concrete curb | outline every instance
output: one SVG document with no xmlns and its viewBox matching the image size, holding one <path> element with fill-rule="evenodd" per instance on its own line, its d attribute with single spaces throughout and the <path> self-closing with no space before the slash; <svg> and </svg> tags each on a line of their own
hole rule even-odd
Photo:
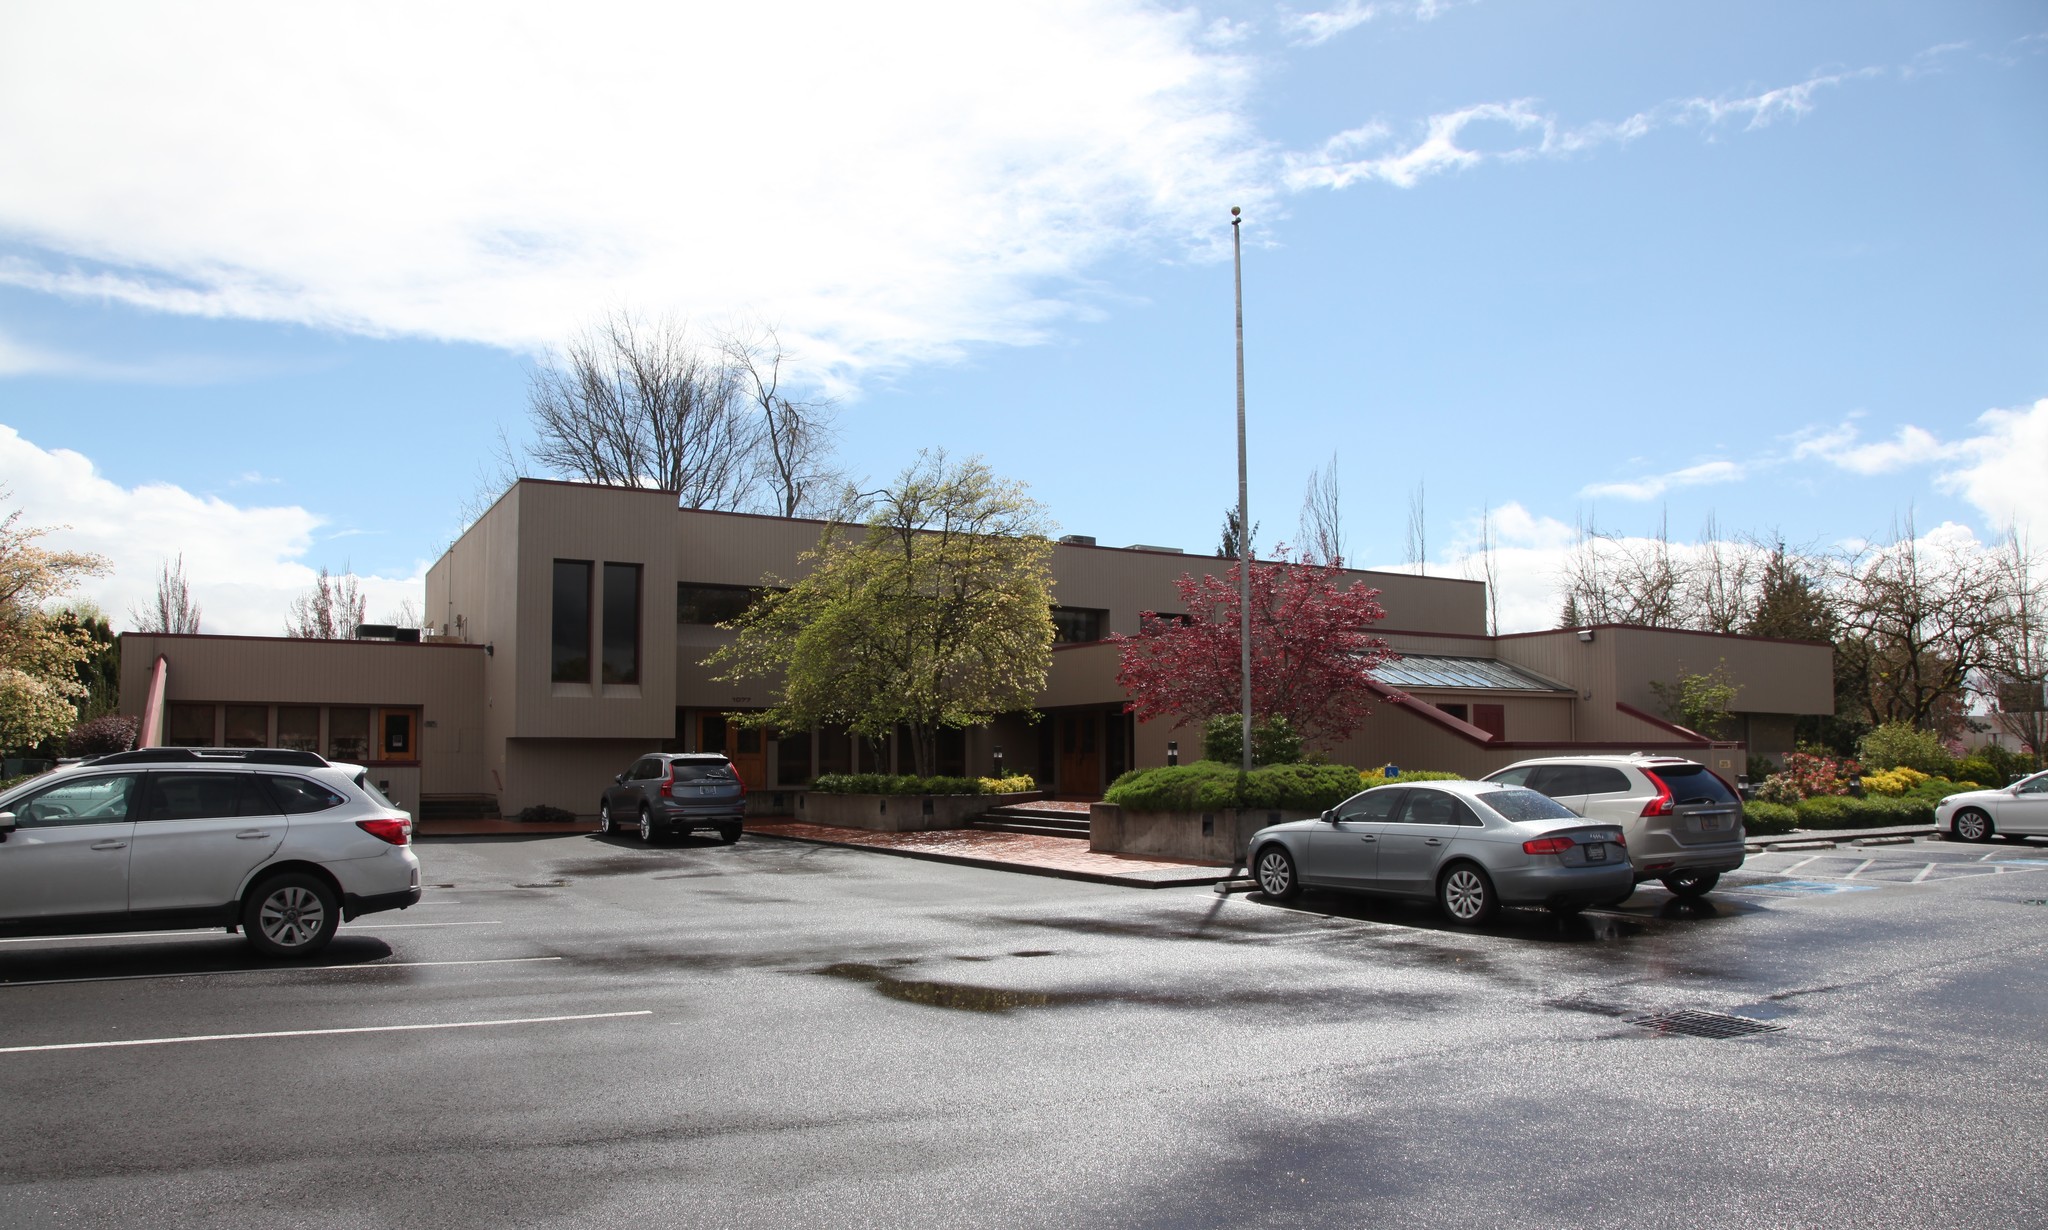
<svg viewBox="0 0 2048 1230">
<path fill-rule="evenodd" d="M 749 829 L 746 838 L 770 839 L 866 853 L 879 854 L 976 868 L 1130 888 L 1150 889 L 1212 885 L 1233 878 L 1228 869 L 1219 867 L 1208 873 L 1152 878 L 1096 873 L 925 851 L 822 840 L 785 834 L 767 833 Z"/>
</svg>

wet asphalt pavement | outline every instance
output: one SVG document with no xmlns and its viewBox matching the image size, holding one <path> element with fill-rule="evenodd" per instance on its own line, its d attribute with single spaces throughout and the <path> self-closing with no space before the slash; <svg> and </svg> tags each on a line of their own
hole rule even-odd
<svg viewBox="0 0 2048 1230">
<path fill-rule="evenodd" d="M 752 838 L 735 847 L 562 837 L 427 842 L 427 901 L 352 924 L 314 967 L 271 967 L 220 933 L 0 943 L 0 1226 L 1792 1226 L 2048 1226 L 2048 845 L 1910 845 L 1758 856 L 1702 905 L 1646 888 L 1622 908 L 1567 921 L 1516 910 L 1479 932 L 1447 928 L 1427 909 L 1311 893 L 1292 906 L 1204 891 L 1111 888 Z M 28 1050 L 115 1040 L 143 1045 Z"/>
</svg>

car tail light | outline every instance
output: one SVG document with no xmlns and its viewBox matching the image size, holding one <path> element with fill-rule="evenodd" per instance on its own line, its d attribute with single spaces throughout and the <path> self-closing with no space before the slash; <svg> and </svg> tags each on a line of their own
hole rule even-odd
<svg viewBox="0 0 2048 1230">
<path fill-rule="evenodd" d="M 411 832 L 411 823 L 408 819 L 394 818 L 380 818 L 376 819 L 356 821 L 357 827 L 375 837 L 392 845 L 403 846 L 408 845 Z"/>
<path fill-rule="evenodd" d="M 739 776 L 735 770 L 734 775 L 735 781 L 739 789 L 739 795 L 742 800 L 746 797 L 747 789 L 744 779 Z"/>
<path fill-rule="evenodd" d="M 1657 797 L 1647 802 L 1640 813 L 1643 818 L 1672 815 L 1674 808 L 1674 797 L 1668 785 L 1654 773 L 1644 770 L 1644 774 L 1659 792 Z"/>
<path fill-rule="evenodd" d="M 1525 841 L 1522 846 L 1526 854 L 1560 854 L 1576 845 L 1569 837 L 1547 837 Z"/>
<path fill-rule="evenodd" d="M 674 765 L 672 761 L 668 767 L 666 773 L 659 790 L 660 796 L 664 798 L 673 798 L 674 772 Z"/>
</svg>

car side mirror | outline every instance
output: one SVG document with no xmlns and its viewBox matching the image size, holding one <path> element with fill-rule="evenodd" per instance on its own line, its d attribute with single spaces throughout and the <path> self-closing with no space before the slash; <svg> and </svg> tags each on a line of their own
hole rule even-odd
<svg viewBox="0 0 2048 1230">
<path fill-rule="evenodd" d="M 619 784 L 623 784 L 628 780 L 624 772 L 619 774 L 615 775 L 615 783 Z"/>
<path fill-rule="evenodd" d="M 1333 809 L 1329 810 L 1325 810 L 1321 815 L 1321 819 L 1326 823 L 1335 824 L 1338 819 L 1337 812 Z"/>
<path fill-rule="evenodd" d="M 10 811 L 0 812 L 0 842 L 4 842 L 9 834 L 17 829 L 18 823 L 16 814 Z"/>
</svg>

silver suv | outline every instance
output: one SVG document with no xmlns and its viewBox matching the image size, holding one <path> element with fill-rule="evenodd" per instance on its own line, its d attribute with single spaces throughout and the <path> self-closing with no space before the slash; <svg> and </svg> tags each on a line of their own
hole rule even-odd
<svg viewBox="0 0 2048 1230">
<path fill-rule="evenodd" d="M 695 828 L 714 828 L 725 843 L 737 842 L 743 831 L 746 788 L 727 756 L 714 753 L 656 753 L 641 757 L 605 790 L 599 806 L 599 833 L 611 834 L 625 827 L 636 827 L 642 840 L 651 843 L 669 834 L 686 834 Z"/>
<path fill-rule="evenodd" d="M 410 847 L 412 819 L 364 781 L 356 767 L 332 764 L 314 753 L 277 749 L 150 748 L 107 756 L 45 774 L 0 795 L 0 935 L 45 935 L 215 927 L 242 931 L 256 951 L 272 957 L 304 957 L 328 945 L 342 919 L 411 906 L 421 898 L 419 861 Z"/>
<path fill-rule="evenodd" d="M 1696 897 L 1711 891 L 1722 873 L 1739 868 L 1744 860 L 1744 817 L 1739 796 L 1702 764 L 1681 758 L 1639 754 L 1526 759 L 1489 775 L 1485 780 L 1526 787 L 1548 796 L 1587 819 L 1620 824 L 1624 829 L 1637 883 L 1655 879 L 1679 897 Z"/>
</svg>

